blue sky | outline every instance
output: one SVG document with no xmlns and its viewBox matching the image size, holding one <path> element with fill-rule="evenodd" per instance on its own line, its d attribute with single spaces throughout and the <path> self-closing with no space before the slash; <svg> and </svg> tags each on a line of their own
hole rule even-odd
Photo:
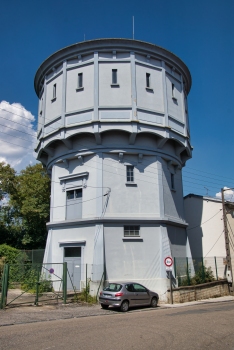
<svg viewBox="0 0 234 350">
<path fill-rule="evenodd" d="M 192 159 L 188 161 L 183 171 L 184 185 L 184 194 L 191 193 L 214 196 L 223 186 L 234 187 L 233 136 L 233 92 L 234 70 L 232 62 L 234 51 L 234 28 L 233 23 L 234 1 L 228 0 L 176 0 L 159 1 L 145 0 L 144 2 L 135 0 L 123 1 L 100 0 L 72 1 L 51 0 L 29 1 L 3 0 L 1 4 L 0 41 L 1 45 L 0 86 L 0 103 L 5 100 L 8 104 L 0 104 L 0 140 L 6 141 L 1 143 L 0 160 L 7 160 L 18 170 L 33 161 L 33 152 L 27 148 L 32 148 L 32 141 L 35 136 L 33 129 L 33 116 L 37 116 L 38 101 L 33 86 L 34 76 L 39 66 L 46 58 L 57 50 L 79 41 L 87 40 L 106 37 L 132 38 L 132 15 L 135 19 L 135 38 L 161 46 L 178 55 L 188 66 L 192 75 L 192 87 L 189 97 L 189 107 L 191 134 L 191 142 L 194 148 Z M 10 116 L 17 115 L 11 120 L 13 128 L 21 132 L 2 126 L 9 116 L 7 110 L 11 112 Z M 29 138 L 24 149 L 14 145 L 21 144 L 23 137 Z M 20 125 L 24 113 L 24 130 Z M 22 113 L 22 105 L 25 109 Z"/>
</svg>

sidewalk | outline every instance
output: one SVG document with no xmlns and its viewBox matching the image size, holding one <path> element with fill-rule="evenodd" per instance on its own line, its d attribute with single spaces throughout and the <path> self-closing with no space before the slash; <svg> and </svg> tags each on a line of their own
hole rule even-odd
<svg viewBox="0 0 234 350">
<path fill-rule="evenodd" d="M 13 308 L 9 308 L 4 310 L 0 310 L 0 326 L 7 326 L 19 324 L 25 324 L 35 322 L 51 321 L 54 320 L 75 318 L 95 316 L 108 315 L 113 315 L 120 314 L 119 310 L 114 309 L 110 309 L 106 310 L 101 309 L 100 305 L 69 304 L 63 305 L 59 304 L 57 305 L 31 306 L 22 306 Z M 149 310 L 155 310 L 156 313 L 159 310 L 173 308 L 178 308 L 210 303 L 214 303 L 227 302 L 234 301 L 234 296 L 224 296 L 226 297 L 214 298 L 210 299 L 191 302 L 180 304 L 160 304 L 156 309 L 148 308 L 142 308 L 130 309 L 129 313 L 134 312 L 145 312 Z"/>
</svg>

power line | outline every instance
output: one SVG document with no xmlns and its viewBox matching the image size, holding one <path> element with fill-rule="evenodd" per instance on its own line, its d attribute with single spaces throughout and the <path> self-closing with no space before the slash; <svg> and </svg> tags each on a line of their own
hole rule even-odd
<svg viewBox="0 0 234 350">
<path fill-rule="evenodd" d="M 23 116 L 18 115 L 19 117 L 24 118 L 31 121 L 32 123 L 32 120 Z M 202 183 L 198 183 L 191 182 L 189 183 L 200 185 L 198 186 L 202 186 Z M 17 114 L 4 109 L 2 110 L 5 110 L 7 112 L 17 115 Z M 27 111 L 24 109 L 19 107 L 13 106 L 24 111 Z M 11 120 L 11 121 L 16 123 L 22 126 L 22 124 L 18 123 L 15 121 Z M 78 143 L 79 145 L 87 147 L 86 146 L 86 145 Z M 211 182 L 214 184 L 220 185 L 220 183 Z M 210 186 L 210 182 L 209 184 L 209 187 L 216 188 L 216 186 Z M 200 179 L 189 177 L 188 178 L 196 179 L 194 180 L 198 180 Z M 71 134 L 67 133 L 67 134 L 72 136 L 74 134 Z M 201 175 L 195 174 L 193 175 L 198 176 L 200 176 Z M 34 136 L 33 134 L 32 136 L 36 138 L 35 134 Z M 184 180 L 186 183 L 186 181 L 189 182 L 188 180 Z M 35 130 L 33 129 L 30 127 L 31 130 Z M 7 119 L 3 117 L 1 117 L 4 119 Z M 52 128 L 55 130 L 58 130 L 54 128 Z M 25 148 L 27 147 L 19 146 Z M 199 171 L 195 169 L 193 169 L 196 171 Z M 14 143 L 8 142 L 12 144 Z M 95 145 L 97 144 L 93 142 Z M 155 170 L 156 168 L 158 172 L 158 170 L 156 167 Z M 211 174 L 212 173 L 207 173 L 209 174 Z M 217 175 L 214 176 L 218 177 Z M 145 161 L 141 162 L 144 163 L 144 162 Z M 29 126 L 24 126 L 27 127 Z M 3 141 L 6 142 L 8 141 Z M 209 178 L 211 177 L 206 177 Z M 8 118 L 7 120 L 9 120 Z M 16 135 L 15 137 L 17 137 Z M 152 168 L 154 168 L 153 166 Z M 149 170 L 148 172 L 150 172 Z M 208 172 L 204 172 L 206 173 Z M 216 178 L 215 180 L 217 180 Z M 203 183 L 205 183 L 204 181 Z M 183 177 L 184 179 L 184 176 Z"/>
<path fill-rule="evenodd" d="M 222 231 L 220 235 L 214 244 L 208 252 L 204 258 L 207 257 L 207 256 L 216 244 L 222 235 L 224 231 Z"/>
<path fill-rule="evenodd" d="M 219 214 L 222 209 L 222 207 L 219 211 L 210 218 L 202 223 L 191 228 L 188 228 L 187 231 L 191 230 L 195 228 L 200 227 L 204 224 L 211 220 L 213 218 L 218 214 Z"/>
</svg>

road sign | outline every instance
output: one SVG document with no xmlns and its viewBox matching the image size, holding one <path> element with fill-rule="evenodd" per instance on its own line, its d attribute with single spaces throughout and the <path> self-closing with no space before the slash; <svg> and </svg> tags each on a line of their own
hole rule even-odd
<svg viewBox="0 0 234 350">
<path fill-rule="evenodd" d="M 173 262 L 173 261 L 172 257 L 169 256 L 164 259 L 164 263 L 167 268 L 172 268 Z"/>
</svg>

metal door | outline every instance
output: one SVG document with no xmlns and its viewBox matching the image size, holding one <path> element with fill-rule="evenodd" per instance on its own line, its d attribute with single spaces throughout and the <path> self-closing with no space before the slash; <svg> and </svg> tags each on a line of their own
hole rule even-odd
<svg viewBox="0 0 234 350">
<path fill-rule="evenodd" d="M 64 250 L 64 262 L 67 262 L 67 267 L 68 271 L 67 276 L 67 289 L 70 290 L 80 290 L 81 270 L 81 247 L 65 247 Z"/>
</svg>

